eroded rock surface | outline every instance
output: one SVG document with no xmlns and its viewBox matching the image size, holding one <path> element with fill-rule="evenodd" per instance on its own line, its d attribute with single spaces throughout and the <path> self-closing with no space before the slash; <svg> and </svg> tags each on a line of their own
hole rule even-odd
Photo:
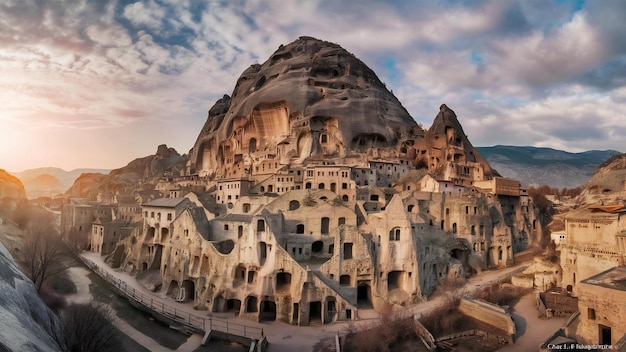
<svg viewBox="0 0 626 352">
<path fill-rule="evenodd" d="M 353 151 L 363 152 L 372 147 L 381 148 L 395 148 L 403 139 L 424 133 L 396 98 L 364 63 L 338 45 L 308 37 L 302 37 L 292 43 L 281 47 L 262 65 L 252 65 L 239 77 L 231 97 L 225 96 L 214 105 L 191 153 L 191 167 L 199 172 L 220 173 L 226 164 L 236 164 L 245 155 L 269 148 L 275 148 L 283 161 L 301 161 L 314 156 L 344 156 Z"/>
<path fill-rule="evenodd" d="M 5 246 L 0 243 L 0 350 L 20 352 L 31 351 L 62 351 L 53 337 L 57 333 L 59 326 L 59 320 L 40 299 L 33 284 L 19 269 Z"/>
</svg>

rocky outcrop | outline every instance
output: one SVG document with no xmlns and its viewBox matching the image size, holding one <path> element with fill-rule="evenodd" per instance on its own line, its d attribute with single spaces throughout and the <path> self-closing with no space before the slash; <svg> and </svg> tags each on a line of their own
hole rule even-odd
<svg viewBox="0 0 626 352">
<path fill-rule="evenodd" d="M 470 186 L 474 180 L 490 179 L 494 176 L 499 176 L 478 153 L 467 138 L 453 110 L 442 104 L 438 113 L 432 125 L 426 133 L 424 138 L 416 142 L 416 149 L 417 165 L 427 168 L 443 179 L 454 180 L 459 184 Z"/>
<path fill-rule="evenodd" d="M 18 204 L 26 201 L 26 196 L 24 187 L 21 181 L 16 177 L 8 173 L 4 170 L 0 168 L 0 202 L 4 207 L 9 208 L 15 207 Z"/>
<path fill-rule="evenodd" d="M 58 336 L 59 320 L 40 299 L 32 283 L 19 269 L 4 245 L 0 243 L 0 350 L 20 352 L 27 351 L 62 351 L 53 336 Z"/>
<path fill-rule="evenodd" d="M 467 138 L 454 112 L 443 104 L 432 126 L 427 132 L 417 124 L 398 100 L 366 65 L 339 45 L 308 37 L 302 37 L 288 45 L 282 46 L 263 64 L 250 66 L 239 78 L 231 97 L 226 94 L 210 109 L 207 120 L 191 151 L 187 173 L 218 179 L 247 177 L 263 174 L 264 162 L 271 163 L 273 169 L 287 165 L 291 167 L 322 159 L 331 160 L 336 164 L 364 164 L 373 159 L 404 162 L 408 165 L 424 168 L 463 186 L 470 186 L 473 180 L 490 179 L 497 174 L 476 151 Z"/>
<path fill-rule="evenodd" d="M 371 148 L 396 148 L 407 137 L 424 134 L 421 129 L 396 98 L 364 63 L 338 45 L 308 37 L 302 37 L 288 45 L 279 47 L 265 63 L 250 66 L 239 78 L 231 97 L 225 96 L 212 107 L 206 122 L 190 154 L 190 170 L 208 174 L 222 172 L 227 164 L 232 164 L 258 151 L 269 150 L 280 154 L 282 161 L 300 163 L 310 157 L 341 157 L 354 152 L 364 152 Z"/>
<path fill-rule="evenodd" d="M 65 197 L 76 198 L 83 198 L 95 200 L 97 196 L 101 189 L 101 185 L 106 181 L 106 175 L 98 173 L 86 173 L 81 175 L 75 180 L 73 185 L 65 193 Z"/>
<path fill-rule="evenodd" d="M 65 194 L 68 197 L 73 197 L 86 198 L 92 200 L 100 200 L 109 201 L 114 194 L 132 194 L 134 191 L 154 189 L 154 185 L 159 179 L 179 175 L 184 168 L 187 159 L 185 155 L 181 155 L 173 148 L 169 148 L 165 145 L 159 145 L 155 154 L 145 157 L 135 159 L 122 168 L 113 170 L 107 175 L 96 173 L 92 173 L 84 174 L 77 178 L 73 185 Z"/>
<path fill-rule="evenodd" d="M 626 198 L 626 154 L 621 154 L 612 157 L 598 167 L 596 171 L 586 184 L 581 194 L 578 198 L 578 203 L 582 205 L 587 204 L 595 204 L 602 203 L 606 204 L 619 203 L 623 203 Z"/>
</svg>

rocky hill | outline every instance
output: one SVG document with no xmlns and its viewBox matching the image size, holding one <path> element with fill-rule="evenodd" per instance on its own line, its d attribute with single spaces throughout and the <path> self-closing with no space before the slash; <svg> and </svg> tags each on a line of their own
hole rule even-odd
<svg viewBox="0 0 626 352">
<path fill-rule="evenodd" d="M 169 148 L 165 145 L 159 145 L 155 154 L 141 158 L 137 158 L 121 168 L 113 170 L 107 175 L 96 173 L 86 173 L 79 176 L 71 187 L 65 192 L 65 196 L 70 197 L 86 198 L 92 200 L 96 200 L 100 196 L 102 200 L 107 201 L 114 194 L 118 192 L 121 194 L 130 194 L 134 191 L 141 190 L 149 190 L 154 189 L 154 185 L 158 179 L 173 175 L 177 175 L 184 169 L 187 159 L 185 155 L 180 155 L 174 148 Z"/>
<path fill-rule="evenodd" d="M 52 167 L 45 167 L 41 168 L 30 169 L 20 172 L 12 173 L 21 180 L 24 185 L 28 199 L 32 199 L 44 196 L 54 196 L 62 193 L 69 189 L 77 178 L 84 173 L 97 173 L 108 174 L 110 170 L 104 169 L 97 169 L 83 168 L 66 171 L 60 168 Z"/>
<path fill-rule="evenodd" d="M 454 112 L 445 105 L 441 106 L 434 125 L 428 132 L 418 125 L 398 100 L 386 87 L 369 67 L 339 45 L 309 37 L 301 37 L 294 42 L 280 47 L 264 63 L 250 66 L 238 79 L 231 96 L 225 95 L 210 110 L 206 121 L 190 153 L 189 171 L 218 178 L 230 178 L 256 172 L 255 164 L 272 169 L 281 165 L 300 165 L 317 160 L 330 160 L 334 163 L 354 164 L 354 159 L 363 158 L 389 160 L 404 160 L 444 174 L 449 161 L 462 163 L 467 162 L 480 164 L 486 175 L 491 173 L 490 167 L 477 153 L 466 138 Z M 266 159 L 269 165 L 261 165 Z"/>
<path fill-rule="evenodd" d="M 31 199 L 39 197 L 51 197 L 63 193 L 65 189 L 58 178 L 49 174 L 42 174 L 32 179 L 30 179 L 26 182 L 24 184 L 28 198 Z"/>
<path fill-rule="evenodd" d="M 8 173 L 4 170 L 0 168 L 0 204 L 5 208 L 9 208 L 13 207 L 21 202 L 26 201 L 26 195 L 24 187 L 21 181 L 16 177 Z"/>
<path fill-rule="evenodd" d="M 608 204 L 623 203 L 626 199 L 626 154 L 620 154 L 612 157 L 600 165 L 592 176 L 585 185 L 585 187 L 578 199 L 578 204 L 594 204 L 601 203 Z"/>
<path fill-rule="evenodd" d="M 594 173 L 598 165 L 612 156 L 620 153 L 612 150 L 602 151 L 595 150 L 578 153 L 574 153 L 548 148 L 541 148 L 525 146 L 508 146 L 498 145 L 491 147 L 477 147 L 478 152 L 486 159 L 491 166 L 504 176 L 519 179 L 523 185 L 546 185 L 559 188 L 573 188 L 585 184 Z"/>
</svg>

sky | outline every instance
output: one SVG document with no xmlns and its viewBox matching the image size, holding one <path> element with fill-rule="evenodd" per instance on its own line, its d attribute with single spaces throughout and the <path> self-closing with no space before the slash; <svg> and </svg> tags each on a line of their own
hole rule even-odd
<svg viewBox="0 0 626 352">
<path fill-rule="evenodd" d="M 443 102 L 455 111 L 473 146 L 516 145 L 547 147 L 575 152 L 596 149 L 626 151 L 626 17 L 626 0 L 556 0 L 394 1 L 372 0 L 243 0 L 221 1 L 179 0 L 117 1 L 95 0 L 0 0 L 0 168 L 15 172 L 38 167 L 54 166 L 70 170 L 77 168 L 119 168 L 136 158 L 154 154 L 159 144 L 167 144 L 183 155 L 192 147 L 214 102 L 225 94 L 231 94 L 238 77 L 251 64 L 262 63 L 282 44 L 287 44 L 302 36 L 311 36 L 339 44 L 365 62 L 394 93 L 417 122 L 428 129 Z"/>
</svg>

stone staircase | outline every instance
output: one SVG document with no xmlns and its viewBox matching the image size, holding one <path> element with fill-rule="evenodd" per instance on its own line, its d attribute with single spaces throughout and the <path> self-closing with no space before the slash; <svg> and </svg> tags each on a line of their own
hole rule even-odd
<svg viewBox="0 0 626 352">
<path fill-rule="evenodd" d="M 329 278 L 325 274 L 318 270 L 311 270 L 311 272 L 325 284 L 336 292 L 345 300 L 351 304 L 356 306 L 357 302 L 357 287 L 342 286 L 335 280 Z"/>
</svg>

